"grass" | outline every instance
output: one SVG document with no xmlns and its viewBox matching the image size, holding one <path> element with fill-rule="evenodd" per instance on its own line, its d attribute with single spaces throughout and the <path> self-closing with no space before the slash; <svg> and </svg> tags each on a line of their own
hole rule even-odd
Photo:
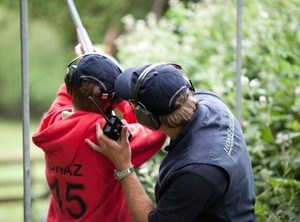
<svg viewBox="0 0 300 222">
<path fill-rule="evenodd" d="M 22 161 L 23 154 L 22 121 L 9 121 L 0 119 L 0 198 L 21 197 L 23 196 L 23 168 Z M 43 154 L 41 150 L 35 147 L 32 142 L 30 145 L 30 156 L 40 157 L 41 161 L 33 163 L 31 163 L 31 178 L 33 179 L 31 192 L 32 196 L 47 191 L 47 187 L 44 175 L 44 169 Z M 11 202 L 0 202 L 0 221 L 17 222 L 24 221 L 23 202 L 21 199 L 21 201 Z M 32 201 L 32 221 L 45 221 L 45 215 L 47 211 L 48 203 L 49 199 L 39 200 Z M 30 127 L 30 141 L 33 133 L 39 124 L 36 122 L 31 122 Z M 13 162 L 11 161 L 18 159 L 18 162 Z"/>
</svg>

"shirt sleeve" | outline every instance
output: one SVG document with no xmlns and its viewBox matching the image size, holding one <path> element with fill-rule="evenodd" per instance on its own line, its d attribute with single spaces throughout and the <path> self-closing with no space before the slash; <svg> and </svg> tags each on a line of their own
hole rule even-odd
<svg viewBox="0 0 300 222">
<path fill-rule="evenodd" d="M 131 160 L 133 165 L 138 168 L 139 167 L 144 163 L 147 161 L 158 152 L 160 151 L 166 139 L 166 134 L 165 134 L 159 130 L 155 131 L 151 130 L 146 127 L 141 125 L 142 124 L 128 124 L 128 131 L 131 133 L 132 137 L 130 141 L 130 143 L 132 151 L 132 158 Z"/>
<path fill-rule="evenodd" d="M 221 168 L 212 165 L 199 164 L 187 166 L 193 170 L 188 169 L 183 173 L 178 175 L 171 183 L 168 188 L 164 193 L 157 204 L 157 209 L 149 213 L 148 220 L 151 222 L 178 222 L 195 221 L 196 218 L 210 206 L 222 199 L 228 185 L 226 174 Z"/>
<path fill-rule="evenodd" d="M 137 122 L 134 111 L 133 107 L 132 107 L 128 101 L 123 100 L 122 102 L 121 100 L 121 102 L 117 104 L 116 109 L 118 109 L 122 114 L 122 118 L 128 123 L 137 123 Z"/>
<path fill-rule="evenodd" d="M 72 104 L 72 97 L 67 91 L 66 86 L 63 82 L 60 87 L 58 91 L 55 99 L 52 103 L 48 111 L 49 112 L 55 111 L 61 109 L 61 107 L 67 106 L 71 106 Z"/>
<path fill-rule="evenodd" d="M 38 132 L 42 131 L 50 125 L 56 122 L 57 120 L 63 118 L 61 117 L 61 113 L 65 110 L 71 111 L 72 109 L 72 97 L 67 91 L 65 83 L 64 83 L 62 84 L 61 84 L 59 89 L 54 100 L 51 105 L 47 112 L 43 115 L 42 120 L 37 131 Z"/>
</svg>

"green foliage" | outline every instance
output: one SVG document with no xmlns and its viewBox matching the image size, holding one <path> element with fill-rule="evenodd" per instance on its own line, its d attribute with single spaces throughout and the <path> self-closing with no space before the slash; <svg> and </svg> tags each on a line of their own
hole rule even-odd
<svg viewBox="0 0 300 222">
<path fill-rule="evenodd" d="M 30 25 L 28 30 L 29 34 L 29 57 L 30 99 L 32 104 L 31 111 L 39 116 L 48 108 L 60 83 L 62 83 L 65 72 L 65 65 L 72 56 L 68 57 L 64 54 L 65 47 L 61 38 L 54 27 L 42 21 L 29 21 Z M 0 6 L 0 22 L 4 31 L 1 33 L 0 72 L 0 91 L 1 95 L 0 100 L 0 112 L 6 114 L 3 116 L 12 117 L 20 116 L 22 104 L 21 83 L 22 76 L 20 62 L 20 36 L 18 12 Z"/>
<path fill-rule="evenodd" d="M 138 0 L 129 0 L 125 1 L 113 0 L 88 0 L 90 1 L 82 0 L 73 0 L 76 6 L 82 20 L 83 24 L 88 32 L 92 41 L 97 43 L 102 42 L 106 31 L 111 25 L 115 26 L 119 33 L 122 29 L 122 25 L 120 21 L 123 16 L 130 11 L 137 17 L 143 17 L 146 12 L 150 10 L 153 1 L 145 1 L 142 3 Z M 69 43 L 76 43 L 76 31 L 67 8 L 66 2 L 64 1 L 31 0 L 28 4 L 29 12 L 31 17 L 37 19 L 44 19 L 45 21 L 51 19 L 51 24 L 57 27 L 57 30 L 64 32 L 64 39 Z M 66 33 L 66 27 L 70 27 Z"/>
<path fill-rule="evenodd" d="M 271 3 L 267 0 L 244 1 L 243 14 L 243 72 L 242 83 L 243 101 L 242 124 L 252 161 L 255 180 L 257 199 L 256 211 L 259 221 L 298 221 L 300 217 L 300 190 L 299 186 L 300 174 L 300 125 L 299 121 L 300 107 L 300 47 L 300 2 L 296 0 L 285 1 L 275 0 Z M 223 97 L 234 110 L 235 86 L 236 3 L 235 1 L 211 1 L 207 0 L 197 4 L 184 5 L 178 1 L 171 1 L 171 6 L 164 17 L 158 20 L 150 13 L 146 20 L 136 20 L 131 15 L 124 18 L 127 33 L 120 37 L 117 42 L 119 49 L 118 57 L 125 67 L 150 63 L 169 61 L 181 64 L 188 72 L 196 86 L 212 90 Z"/>
<path fill-rule="evenodd" d="M 19 57 L 20 54 L 18 50 L 19 46 L 19 37 L 18 33 L 19 31 L 19 27 L 15 25 L 18 21 L 18 17 L 14 14 L 8 12 L 5 7 L 0 7 L 0 23 L 3 31 L 1 33 L 1 44 L 0 61 L 1 59 L 0 68 L 0 95 L 1 93 L 0 102 L 0 111 L 10 113 L 14 113 L 18 112 L 19 107 L 19 103 L 21 102 L 20 96 L 21 92 L 19 87 L 21 83 L 21 77 L 19 69 L 20 66 Z M 5 110 L 4 104 L 10 107 L 14 107 L 14 109 Z"/>
<path fill-rule="evenodd" d="M 66 65 L 74 56 L 74 47 L 77 43 L 76 35 L 76 31 L 70 15 L 65 1 L 56 1 L 32 0 L 28 1 L 29 53 L 29 61 L 31 116 L 33 118 L 39 118 L 48 108 L 58 88 L 59 84 L 63 82 L 64 75 L 66 70 Z M 1 116 L 6 117 L 17 118 L 21 116 L 22 99 L 21 95 L 20 38 L 20 22 L 19 13 L 20 1 L 2 0 L 0 4 L 0 22 L 2 30 L 1 34 L 0 69 L 0 91 L 1 95 L 0 102 L 0 112 Z M 106 30 L 111 26 L 117 29 L 117 33 L 122 30 L 120 18 L 130 10 L 136 17 L 143 17 L 146 11 L 151 8 L 153 1 L 146 1 L 141 4 L 140 1 L 135 0 L 125 1 L 110 0 L 100 1 L 94 0 L 88 1 L 78 0 L 74 0 L 83 23 L 89 34 L 92 41 L 96 43 L 101 43 L 105 36 Z"/>
<path fill-rule="evenodd" d="M 243 14 L 243 74 L 242 83 L 243 101 L 242 124 L 252 160 L 257 197 L 256 211 L 258 216 L 258 221 L 298 221 L 300 216 L 300 191 L 299 187 L 300 173 L 300 80 L 300 0 L 283 1 L 279 0 L 254 0 L 244 1 Z M 112 24 L 123 30 L 119 19 L 129 12 L 132 14 L 123 18 L 125 32 L 118 40 L 118 57 L 124 67 L 164 61 L 179 63 L 185 68 L 196 86 L 212 90 L 223 97 L 234 111 L 235 105 L 235 65 L 236 23 L 236 0 L 208 0 L 185 5 L 182 1 L 170 1 L 170 8 L 162 18 L 158 19 L 151 13 L 143 20 L 145 12 L 149 10 L 153 1 L 140 1 L 136 0 L 124 1 L 111 0 L 99 1 L 93 0 L 89 1 L 77 0 L 76 4 L 84 24 L 93 42 L 102 42 L 106 29 Z M 30 0 L 28 5 L 29 13 L 30 96 L 32 113 L 40 116 L 48 107 L 59 85 L 63 80 L 66 65 L 73 56 L 73 48 L 76 43 L 75 29 L 64 1 Z M 21 107 L 21 88 L 18 1 L 2 0 L 0 6 L 1 42 L 0 61 L 0 114 L 7 116 L 19 116 Z M 161 154 L 141 170 L 142 182 L 153 199 L 153 184 Z"/>
<path fill-rule="evenodd" d="M 245 40 L 244 49 L 245 53 L 244 60 L 245 74 L 249 82 L 244 93 L 244 110 L 247 115 L 244 122 L 246 135 L 252 159 L 256 181 L 257 200 L 266 210 L 259 219 L 264 220 L 296 221 L 300 216 L 300 190 L 297 182 L 300 178 L 300 144 L 299 111 L 297 107 L 300 82 L 300 61 L 299 56 L 300 50 L 296 46 L 300 44 L 300 32 L 296 27 L 300 26 L 299 1 L 273 1 L 272 7 L 268 7 L 267 1 L 259 3 L 246 5 L 250 10 L 245 13 Z"/>
<path fill-rule="evenodd" d="M 50 101 L 52 101 L 59 86 L 64 80 L 64 76 L 66 72 L 66 64 L 73 58 L 73 54 L 69 56 L 66 56 L 67 47 L 63 44 L 63 40 L 55 28 L 47 23 L 40 21 L 32 21 L 30 28 L 30 43 L 29 60 L 30 82 L 30 87 L 31 111 L 36 114 L 39 113 L 41 114 L 47 110 L 50 105 Z"/>
</svg>

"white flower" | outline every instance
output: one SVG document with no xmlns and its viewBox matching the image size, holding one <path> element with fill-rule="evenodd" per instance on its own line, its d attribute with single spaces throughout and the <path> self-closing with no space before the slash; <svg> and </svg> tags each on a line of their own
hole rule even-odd
<svg viewBox="0 0 300 222">
<path fill-rule="evenodd" d="M 300 94 L 300 86 L 297 86 L 295 89 L 295 93 L 296 95 Z"/>
<path fill-rule="evenodd" d="M 283 132 L 279 132 L 276 136 L 275 143 L 278 144 L 282 144 L 287 141 L 289 140 L 289 135 L 287 134 L 281 133 Z"/>
<path fill-rule="evenodd" d="M 175 6 L 179 4 L 179 0 L 170 0 L 169 3 L 170 7 L 172 8 L 173 7 L 177 7 Z"/>
<path fill-rule="evenodd" d="M 264 18 L 268 18 L 269 16 L 269 14 L 265 11 L 261 11 L 260 14 L 260 16 Z"/>
<path fill-rule="evenodd" d="M 260 96 L 259 99 L 260 103 L 265 103 L 267 101 L 266 96 Z"/>
<path fill-rule="evenodd" d="M 249 83 L 249 78 L 245 76 L 241 76 L 241 79 L 242 85 L 248 85 Z"/>
<path fill-rule="evenodd" d="M 153 13 L 149 13 L 148 17 L 147 18 L 147 22 L 150 28 L 153 27 L 151 28 L 155 28 L 155 27 L 157 23 L 157 19 L 155 14 Z"/>
<path fill-rule="evenodd" d="M 123 17 L 122 21 L 125 25 L 126 30 L 132 30 L 134 26 L 135 22 L 134 17 L 132 15 L 128 15 L 124 17 Z"/>
<path fill-rule="evenodd" d="M 249 86 L 253 88 L 257 88 L 260 84 L 259 80 L 258 79 L 254 79 L 250 81 Z"/>
<path fill-rule="evenodd" d="M 226 85 L 228 88 L 232 88 L 234 85 L 233 81 L 229 80 L 226 81 Z"/>
</svg>

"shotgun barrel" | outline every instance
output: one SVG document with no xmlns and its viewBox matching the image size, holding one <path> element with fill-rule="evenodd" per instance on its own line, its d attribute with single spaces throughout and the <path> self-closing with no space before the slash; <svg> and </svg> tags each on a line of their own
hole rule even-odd
<svg viewBox="0 0 300 222">
<path fill-rule="evenodd" d="M 73 0 L 66 0 L 67 5 L 71 16 L 76 28 L 78 40 L 81 45 L 83 49 L 84 53 L 91 53 L 95 50 L 93 50 L 93 45 L 88 35 L 86 30 L 83 25 L 79 15 L 77 9 Z"/>
<path fill-rule="evenodd" d="M 71 17 L 76 28 L 76 29 L 78 40 L 81 45 L 84 52 L 84 54 L 93 53 L 95 53 L 95 51 L 93 47 L 93 45 L 86 30 L 83 25 L 76 7 L 74 1 L 72 0 L 66 0 L 66 3 L 68 7 Z M 99 50 L 97 50 L 97 54 L 101 54 L 106 57 L 112 60 L 119 69 L 122 70 L 122 69 L 118 61 L 114 57 L 103 52 L 104 51 L 99 52 Z"/>
</svg>

